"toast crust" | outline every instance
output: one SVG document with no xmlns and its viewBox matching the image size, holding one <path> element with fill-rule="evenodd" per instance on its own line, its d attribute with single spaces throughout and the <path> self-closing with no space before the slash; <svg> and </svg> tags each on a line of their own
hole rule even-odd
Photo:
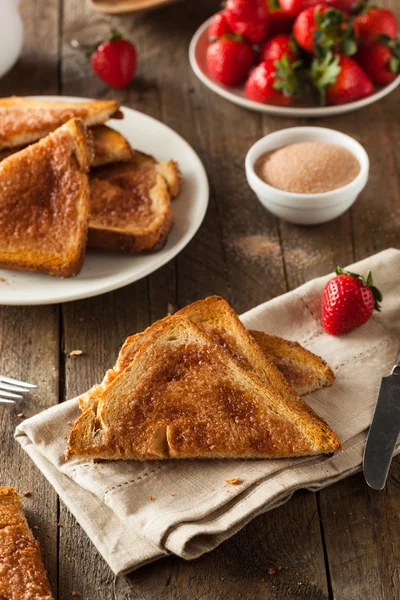
<svg viewBox="0 0 400 600">
<path fill-rule="evenodd" d="M 169 192 L 173 199 L 177 197 L 180 194 L 182 186 L 182 176 L 177 162 L 171 160 L 159 162 L 152 156 L 139 151 L 135 150 L 131 164 L 134 165 L 137 170 L 144 170 L 152 167 L 158 173 L 163 176 L 167 183 Z M 124 165 L 115 164 L 117 165 L 110 166 L 108 172 L 110 176 L 116 176 L 119 174 L 123 174 L 125 170 Z"/>
<path fill-rule="evenodd" d="M 120 105 L 116 100 L 99 100 L 74 103 L 62 101 L 50 101 L 38 100 L 15 96 L 6 98 L 0 98 L 0 149 L 23 146 L 41 139 L 73 118 L 80 118 L 86 126 L 90 126 L 102 124 L 110 118 L 121 118 Z"/>
<path fill-rule="evenodd" d="M 22 503 L 15 489 L 10 487 L 0 487 L 0 598 L 14 600 L 53 600 L 53 598 L 44 567 L 41 559 L 39 543 L 34 538 L 23 513 Z"/>
<path fill-rule="evenodd" d="M 19 270 L 38 271 L 67 278 L 80 272 L 85 253 L 88 225 L 89 205 L 89 187 L 87 174 L 92 158 L 92 149 L 84 124 L 78 119 L 73 119 L 39 142 L 7 158 L 0 163 L 0 267 Z"/>
<path fill-rule="evenodd" d="M 88 246 L 109 250 L 126 251 L 133 253 L 158 250 L 164 244 L 173 224 L 173 215 L 171 205 L 171 198 L 165 178 L 151 165 L 141 163 L 140 153 L 135 152 L 134 157 L 127 163 L 100 168 L 92 171 L 90 179 L 90 209 Z"/>
<path fill-rule="evenodd" d="M 90 129 L 93 139 L 94 159 L 91 167 L 105 166 L 104 165 L 112 163 L 127 162 L 132 159 L 134 152 L 130 145 L 123 135 L 106 125 L 97 125 Z"/>
<path fill-rule="evenodd" d="M 284 375 L 290 384 L 296 391 L 300 395 L 304 395 L 325 387 L 333 385 L 335 379 L 335 375 L 327 363 L 320 357 L 314 354 L 296 342 L 286 340 L 277 336 L 273 336 L 260 331 L 250 331 L 250 333 L 265 354 Z"/>
<path fill-rule="evenodd" d="M 245 369 L 223 348 L 217 345 L 193 323 L 181 315 L 165 318 L 150 340 L 142 345 L 133 362 L 102 391 L 96 410 L 87 409 L 76 422 L 69 438 L 67 457 L 141 460 L 177 458 L 265 458 L 308 455 L 337 451 L 341 444 L 333 431 L 301 400 L 295 405 L 282 399 L 273 388 Z"/>
</svg>

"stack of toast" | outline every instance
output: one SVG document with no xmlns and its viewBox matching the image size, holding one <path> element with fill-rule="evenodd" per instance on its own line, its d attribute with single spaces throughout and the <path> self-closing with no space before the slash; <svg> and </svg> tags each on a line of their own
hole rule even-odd
<svg viewBox="0 0 400 600">
<path fill-rule="evenodd" d="M 108 250 L 131 252 L 153 251 L 163 247 L 173 224 L 171 200 L 179 195 L 181 187 L 181 175 L 178 166 L 173 160 L 159 163 L 153 158 L 133 149 L 123 135 L 104 124 L 110 119 L 123 119 L 118 102 L 111 100 L 70 103 L 13 97 L 0 99 L 0 267 L 42 272 L 63 277 L 75 275 L 80 272 L 87 246 Z"/>
<path fill-rule="evenodd" d="M 115 367 L 107 372 L 101 384 L 95 386 L 80 398 L 81 415 L 74 424 L 68 441 L 67 458 L 102 459 L 132 459 L 139 460 L 193 458 L 273 458 L 331 453 L 341 448 L 338 437 L 321 418 L 317 416 L 299 395 L 333 384 L 334 374 L 324 361 L 299 345 L 265 333 L 247 331 L 228 303 L 220 297 L 212 296 L 189 306 L 157 322 L 141 333 L 128 337 L 121 349 Z"/>
</svg>

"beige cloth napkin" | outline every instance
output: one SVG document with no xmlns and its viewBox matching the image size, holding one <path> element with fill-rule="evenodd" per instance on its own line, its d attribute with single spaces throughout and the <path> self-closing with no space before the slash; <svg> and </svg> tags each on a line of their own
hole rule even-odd
<svg viewBox="0 0 400 600">
<path fill-rule="evenodd" d="M 318 490 L 360 470 L 366 433 L 372 417 L 381 378 L 389 373 L 396 358 L 400 339 L 400 251 L 392 248 L 351 266 L 352 270 L 365 274 L 370 268 L 384 295 L 383 309 L 364 326 L 344 336 L 330 337 L 323 332 L 320 322 L 321 293 L 329 276 L 314 280 L 291 292 L 255 308 L 241 317 L 246 326 L 298 341 L 327 360 L 337 375 L 335 386 L 310 394 L 306 400 L 325 419 L 341 438 L 343 451 L 333 456 L 275 460 L 231 461 L 112 462 L 96 464 L 79 460 L 64 461 L 65 447 L 71 424 L 79 413 L 75 399 L 53 407 L 20 424 L 16 431 L 16 438 L 51 483 L 116 574 L 127 572 L 169 553 L 174 553 L 186 559 L 195 558 L 208 551 L 236 532 L 255 516 L 286 502 L 296 489 Z M 240 485 L 227 485 L 225 478 L 240 477 Z"/>
</svg>

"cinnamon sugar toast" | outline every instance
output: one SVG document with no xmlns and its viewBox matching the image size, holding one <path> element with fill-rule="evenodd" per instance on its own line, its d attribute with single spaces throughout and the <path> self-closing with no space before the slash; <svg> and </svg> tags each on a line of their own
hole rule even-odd
<svg viewBox="0 0 400 600">
<path fill-rule="evenodd" d="M 274 357 L 264 352 L 245 328 L 234 311 L 225 300 L 217 296 L 212 296 L 189 305 L 176 313 L 185 317 L 194 323 L 215 342 L 227 350 L 239 363 L 242 367 L 254 373 L 263 381 L 272 386 L 281 397 L 287 402 L 296 403 L 300 400 L 296 391 L 289 383 L 282 372 L 274 362 Z M 83 411 L 90 407 L 95 407 L 101 394 L 106 387 L 131 364 L 142 346 L 147 343 L 163 324 L 166 318 L 155 323 L 143 332 L 127 338 L 121 349 L 115 366 L 106 373 L 102 383 L 92 388 L 80 397 L 80 406 Z M 309 368 L 308 364 L 318 365 L 318 361 L 323 361 L 311 353 L 300 347 L 296 359 L 300 363 L 301 357 L 305 358 L 305 367 Z M 332 373 L 327 365 L 322 369 L 326 373 L 325 378 L 330 380 L 328 376 L 328 372 Z M 288 346 L 292 353 L 296 354 L 296 347 Z M 304 386 L 304 378 L 297 382 Z"/>
<path fill-rule="evenodd" d="M 24 515 L 21 501 L 15 489 L 10 487 L 0 487 L 0 598 L 7 600 L 53 600 L 53 598 L 41 557 L 39 543 L 34 538 Z"/>
<path fill-rule="evenodd" d="M 92 158 L 91 144 L 82 121 L 78 119 L 73 119 L 42 140 L 7 158 L 0 163 L 0 266 L 4 268 L 42 272 L 63 277 L 68 277 L 79 273 L 84 257 L 87 237 L 89 206 L 89 186 L 87 174 Z"/>
<path fill-rule="evenodd" d="M 123 135 L 106 125 L 100 125 L 90 128 L 93 140 L 94 159 L 91 167 L 105 166 L 104 165 L 112 163 L 127 162 L 131 160 L 134 152 L 130 145 Z"/>
<path fill-rule="evenodd" d="M 272 458 L 310 455 L 334 452 L 340 448 L 340 443 L 333 431 L 299 398 L 293 401 L 240 364 L 232 355 L 181 314 L 163 320 L 150 339 L 142 345 L 135 358 L 124 371 L 105 387 L 96 406 L 83 412 L 74 425 L 69 438 L 67 453 L 68 458 L 132 459 L 139 460 L 197 458 Z"/>
<path fill-rule="evenodd" d="M 321 388 L 333 385 L 335 377 L 331 369 L 323 359 L 303 347 L 297 342 L 291 341 L 259 331 L 250 331 L 250 333 L 262 350 L 267 358 L 273 362 L 280 370 L 299 395 L 305 395 Z"/>
<path fill-rule="evenodd" d="M 100 125 L 89 128 L 89 131 L 92 137 L 94 159 L 91 166 L 94 167 L 101 166 L 112 163 L 127 162 L 133 157 L 133 150 L 128 142 L 123 135 L 106 125 Z M 0 150 L 0 161 L 23 149 L 28 146 L 16 147 Z"/>
<path fill-rule="evenodd" d="M 78 102 L 34 100 L 29 98 L 12 96 L 14 97 L 0 98 L 0 149 L 24 146 L 44 137 L 73 118 L 80 118 L 86 126 L 92 126 L 102 124 L 111 118 L 123 118 L 119 103 L 114 100 L 99 100 Z"/>
<path fill-rule="evenodd" d="M 157 163 L 150 157 L 136 151 L 129 162 L 92 169 L 90 176 L 90 210 L 88 243 L 90 247 L 135 253 L 159 249 L 165 242 L 173 223 L 170 188 L 175 186 L 176 182 L 170 173 L 170 186 L 164 174 L 169 168 L 162 163 Z M 178 169 L 174 177 L 178 179 Z"/>
</svg>

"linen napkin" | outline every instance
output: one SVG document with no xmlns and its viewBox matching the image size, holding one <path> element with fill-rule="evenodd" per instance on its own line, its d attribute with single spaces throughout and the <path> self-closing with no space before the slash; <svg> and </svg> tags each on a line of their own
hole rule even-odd
<svg viewBox="0 0 400 600">
<path fill-rule="evenodd" d="M 342 440 L 343 451 L 334 455 L 288 459 L 247 461 L 243 460 L 142 462 L 126 461 L 95 463 L 79 460 L 64 461 L 66 438 L 79 411 L 76 399 L 55 406 L 23 422 L 16 430 L 16 439 L 48 479 L 116 574 L 126 573 L 169 553 L 174 553 L 186 559 L 192 559 L 214 548 L 256 516 L 286 502 L 297 489 L 318 490 L 360 470 L 366 434 L 371 421 L 381 378 L 389 373 L 396 358 L 400 339 L 400 250 L 389 249 L 351 266 L 351 270 L 365 274 L 372 269 L 377 287 L 382 290 L 384 297 L 382 312 L 374 315 L 365 326 L 341 337 L 331 337 L 324 333 L 320 323 L 320 307 L 322 290 L 329 276 L 316 279 L 291 292 L 257 307 L 241 317 L 247 327 L 296 340 L 328 361 L 337 376 L 334 386 L 308 395 L 306 400 L 329 424 Z M 225 479 L 240 477 L 240 485 L 230 485 Z"/>
</svg>

